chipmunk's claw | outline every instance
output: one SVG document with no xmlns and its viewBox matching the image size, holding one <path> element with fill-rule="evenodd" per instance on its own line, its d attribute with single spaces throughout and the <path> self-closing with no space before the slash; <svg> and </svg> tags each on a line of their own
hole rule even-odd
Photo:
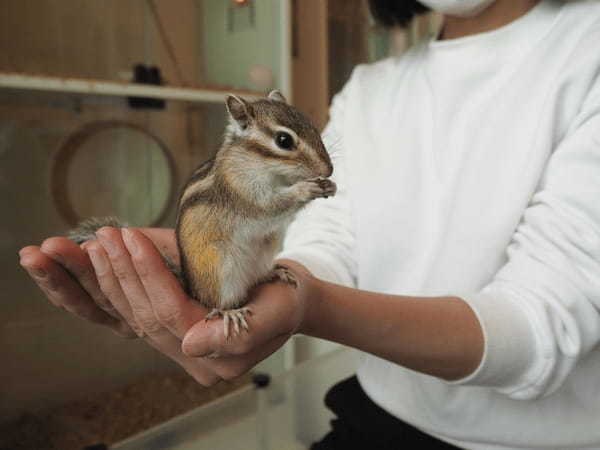
<svg viewBox="0 0 600 450">
<path fill-rule="evenodd" d="M 280 264 L 276 264 L 273 268 L 265 282 L 273 282 L 278 280 L 291 285 L 296 288 L 298 285 L 296 278 L 292 271 L 287 267 Z"/>
<path fill-rule="evenodd" d="M 205 318 L 205 322 L 215 317 L 223 317 L 223 329 L 225 338 L 229 340 L 230 334 L 230 324 L 233 325 L 234 334 L 237 335 L 241 332 L 241 327 L 247 331 L 249 330 L 249 326 L 245 317 L 245 315 L 251 316 L 252 314 L 251 308 L 245 307 L 229 310 L 222 310 L 215 307 Z"/>
<path fill-rule="evenodd" d="M 205 322 L 207 322 L 211 319 L 215 317 L 219 317 L 222 316 L 222 312 L 221 310 L 217 308 L 213 308 L 210 313 L 205 316 Z"/>
</svg>

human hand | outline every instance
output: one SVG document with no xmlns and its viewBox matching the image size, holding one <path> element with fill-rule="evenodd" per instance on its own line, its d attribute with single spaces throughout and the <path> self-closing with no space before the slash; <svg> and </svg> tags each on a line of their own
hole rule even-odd
<svg viewBox="0 0 600 450">
<path fill-rule="evenodd" d="M 304 316 L 307 273 L 295 270 L 299 282 L 297 289 L 280 282 L 259 285 L 251 292 L 249 305 L 254 313 L 248 319 L 250 330 L 225 339 L 221 320 L 204 321 L 207 310 L 187 296 L 172 273 L 167 269 L 160 255 L 150 240 L 138 231 L 129 229 L 103 228 L 97 233 L 99 240 L 88 243 L 86 249 L 92 262 L 100 288 L 112 305 L 132 328 L 151 345 L 178 363 L 202 385 L 209 386 L 223 379 L 231 379 L 243 374 L 280 347 L 294 333 L 298 330 Z"/>
<path fill-rule="evenodd" d="M 20 250 L 20 263 L 52 304 L 88 321 L 109 327 L 118 334 L 124 337 L 133 338 L 137 335 L 101 291 L 91 262 L 85 251 L 78 245 L 65 237 L 52 237 L 44 241 L 41 246 L 27 246 Z M 168 229 L 147 228 L 142 230 L 164 253 L 170 255 L 175 262 L 177 255 L 174 232 Z"/>
</svg>

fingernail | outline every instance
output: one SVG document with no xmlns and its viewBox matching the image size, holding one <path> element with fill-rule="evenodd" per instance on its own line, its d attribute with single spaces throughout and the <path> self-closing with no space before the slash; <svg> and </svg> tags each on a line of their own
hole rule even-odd
<svg viewBox="0 0 600 450">
<path fill-rule="evenodd" d="M 99 240 L 102 246 L 110 256 L 115 256 L 117 252 L 117 248 L 110 238 L 106 237 L 102 234 L 99 234 Z"/>
<path fill-rule="evenodd" d="M 34 276 L 41 278 L 45 277 L 47 276 L 47 272 L 42 269 L 30 267 L 31 260 L 28 263 L 27 258 L 25 258 L 21 257 L 20 261 L 19 262 L 22 267 L 29 273 Z"/>
<path fill-rule="evenodd" d="M 135 240 L 134 234 L 127 228 L 122 228 L 122 233 L 124 241 L 125 244 L 130 253 L 131 254 L 135 254 L 138 252 L 138 248 L 136 243 Z"/>
<path fill-rule="evenodd" d="M 108 263 L 102 253 L 96 249 L 92 248 L 88 248 L 88 254 L 96 272 L 99 274 L 105 273 L 108 267 Z"/>
</svg>

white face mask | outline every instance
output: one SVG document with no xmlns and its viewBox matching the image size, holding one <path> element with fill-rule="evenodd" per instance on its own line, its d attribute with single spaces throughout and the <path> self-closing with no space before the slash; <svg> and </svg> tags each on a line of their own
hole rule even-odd
<svg viewBox="0 0 600 450">
<path fill-rule="evenodd" d="M 433 10 L 448 15 L 466 17 L 475 16 L 492 4 L 496 0 L 419 0 L 423 5 L 427 6 Z"/>
</svg>

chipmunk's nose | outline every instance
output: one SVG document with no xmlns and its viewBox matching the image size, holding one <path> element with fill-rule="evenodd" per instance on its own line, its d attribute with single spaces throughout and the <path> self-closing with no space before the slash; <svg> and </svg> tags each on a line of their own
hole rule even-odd
<svg viewBox="0 0 600 450">
<path fill-rule="evenodd" d="M 329 157 L 329 155 L 326 155 L 326 158 L 322 160 L 321 164 L 319 164 L 319 176 L 321 176 L 327 178 L 331 176 L 333 172 L 333 166 Z"/>
<path fill-rule="evenodd" d="M 328 163 L 323 162 L 318 165 L 318 166 L 314 168 L 313 176 L 327 178 L 331 176 L 333 172 L 333 168 L 331 162 L 326 162 Z"/>
<path fill-rule="evenodd" d="M 331 176 L 333 172 L 333 166 L 331 162 L 332 161 L 328 161 L 326 165 L 326 170 L 324 175 L 323 176 L 327 177 L 327 178 Z"/>
<path fill-rule="evenodd" d="M 321 144 L 317 151 L 317 158 L 314 159 L 313 166 L 317 172 L 317 176 L 319 176 L 327 178 L 331 176 L 333 172 L 333 167 L 330 156 L 327 151 L 325 147 Z"/>
</svg>

